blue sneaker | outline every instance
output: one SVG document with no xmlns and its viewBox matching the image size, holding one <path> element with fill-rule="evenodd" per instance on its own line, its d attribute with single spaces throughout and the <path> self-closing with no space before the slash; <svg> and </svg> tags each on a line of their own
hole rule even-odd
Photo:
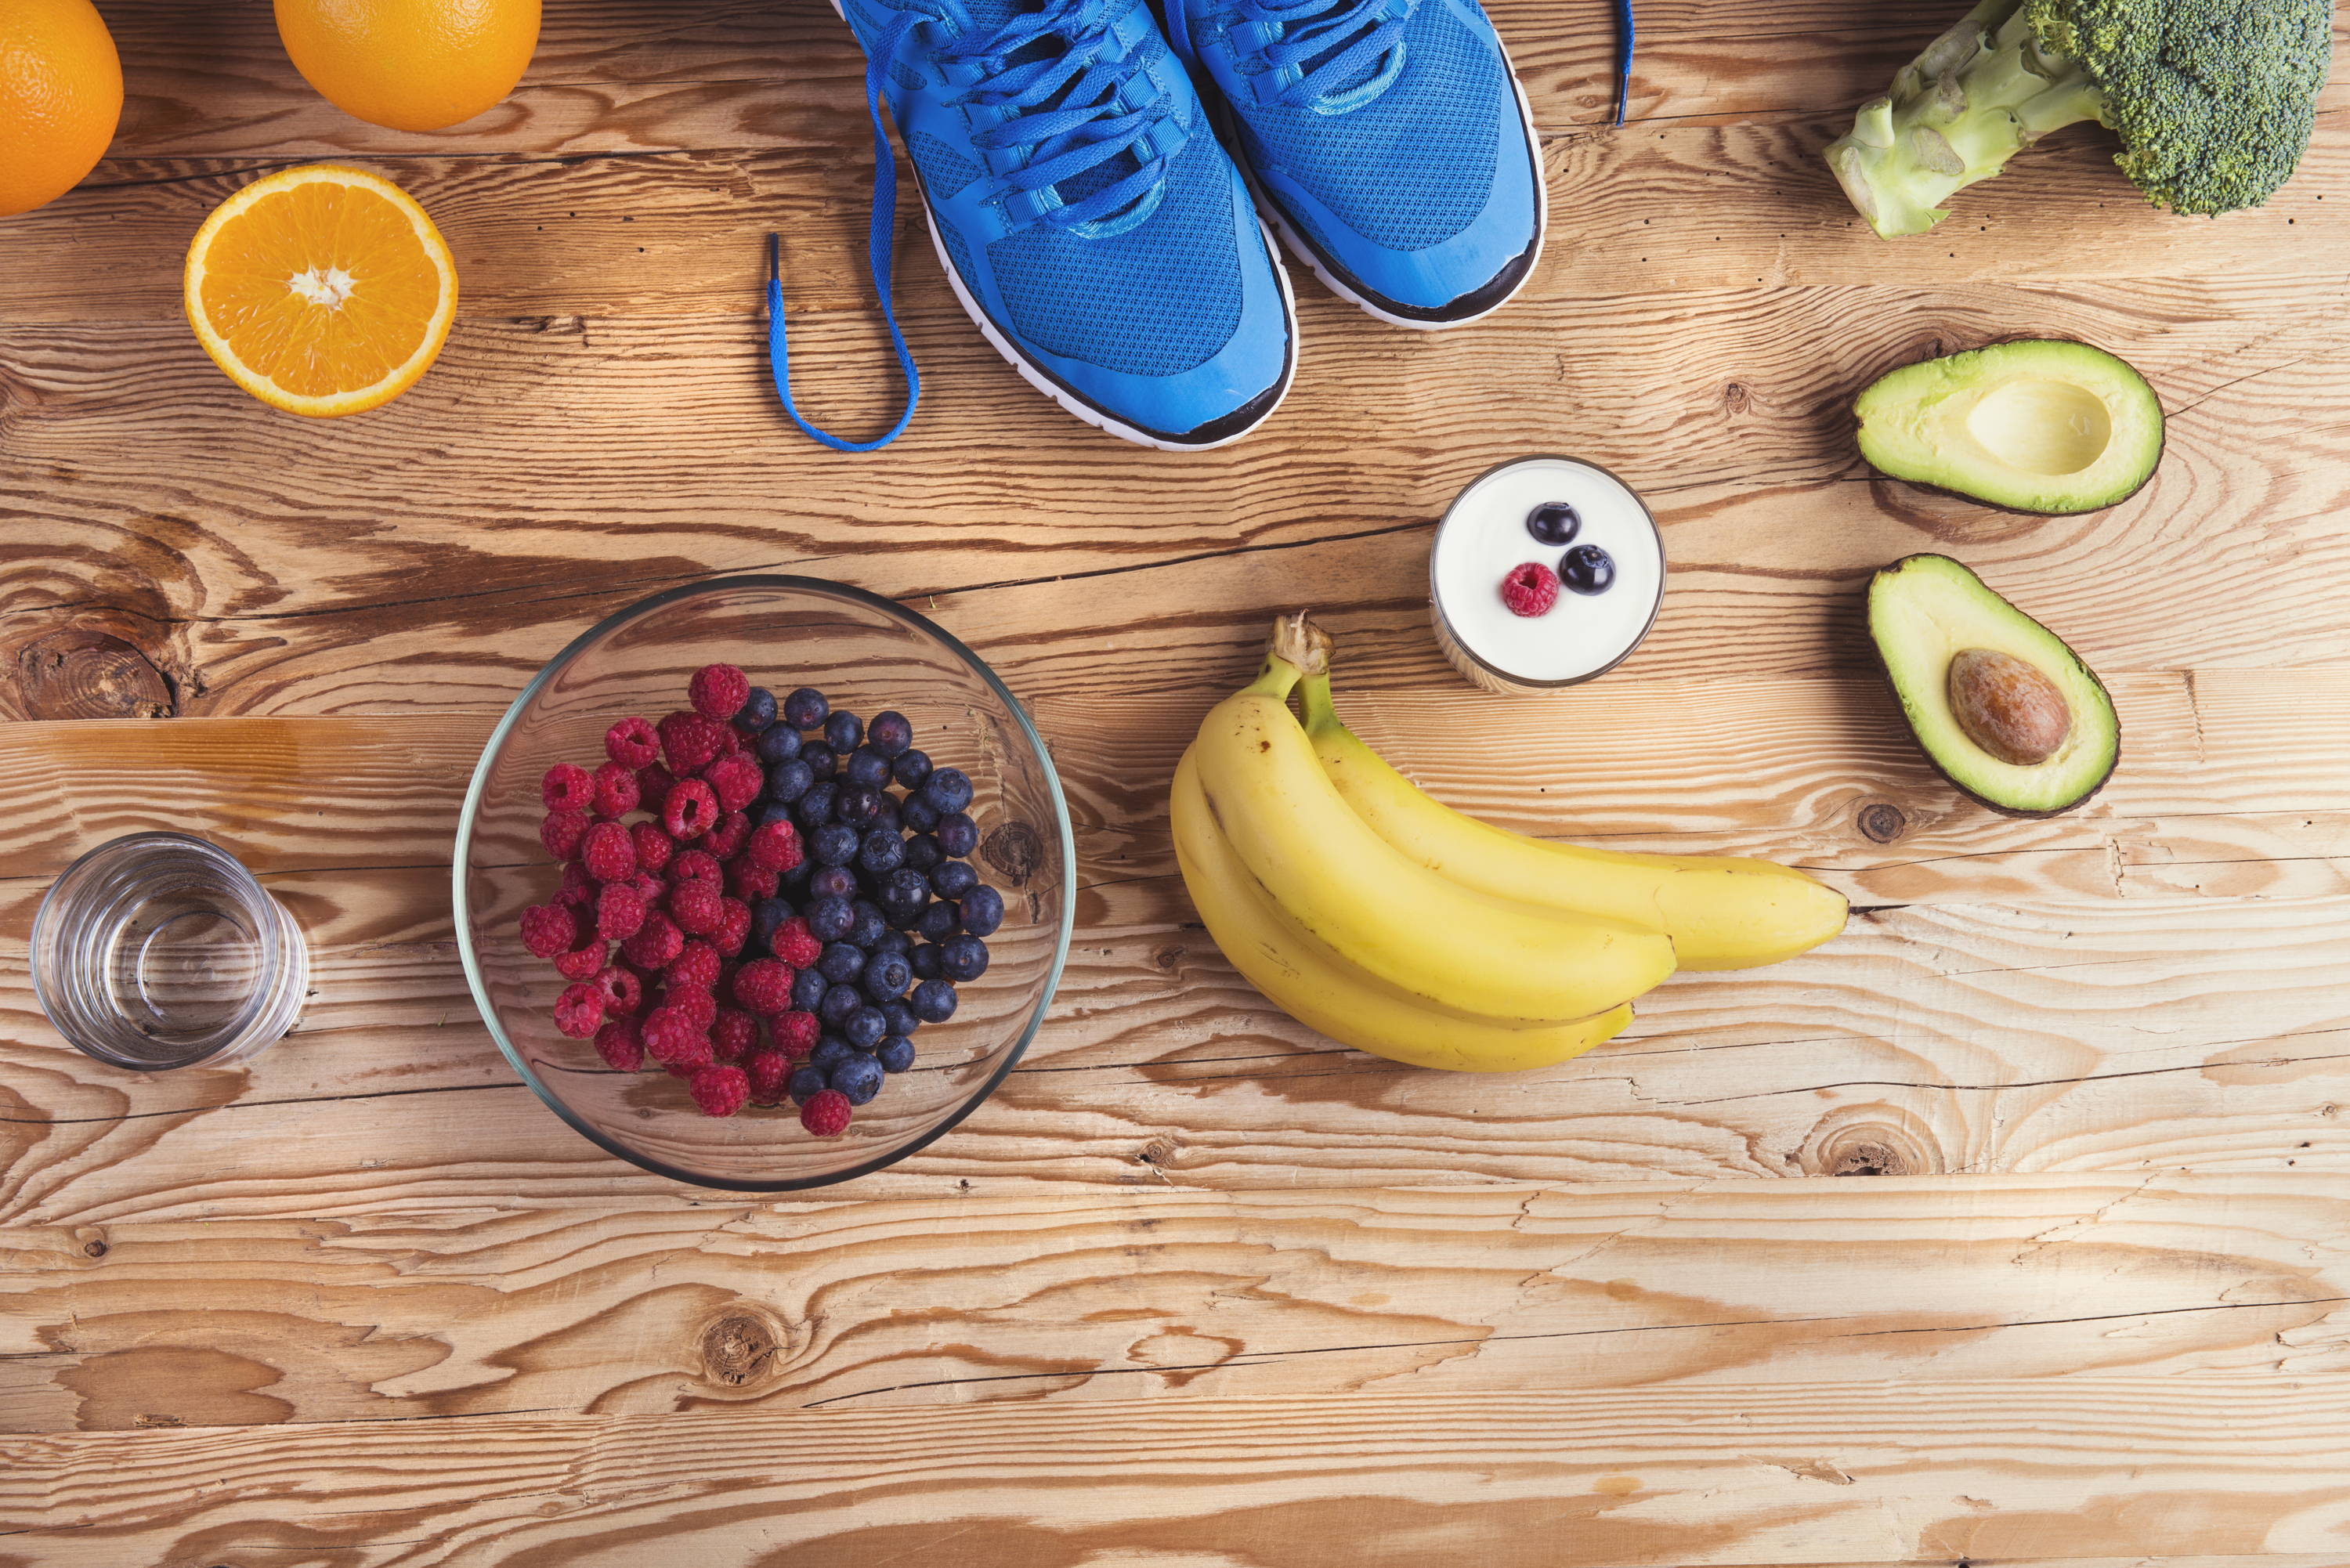
<svg viewBox="0 0 2350 1568">
<path fill-rule="evenodd" d="M 1421 330 L 1458 325 L 1494 311 L 1523 286 L 1540 254 L 1547 213 L 1537 136 L 1503 44 L 1475 0 L 1166 0 L 1168 36 L 1216 89 L 1211 105 L 1286 243 L 1336 293 L 1388 323 Z"/>
<path fill-rule="evenodd" d="M 1165 450 L 1201 450 L 1236 440 L 1268 417 L 1290 386 L 1297 340 L 1287 277 L 1271 237 L 1146 0 L 1046 0 L 1035 10 L 1011 0 L 836 0 L 868 57 L 868 99 L 887 102 L 919 174 L 934 243 L 956 295 L 989 340 L 1025 378 L 1080 419 L 1126 439 Z M 878 275 L 887 276 L 886 239 L 876 225 Z"/>
</svg>

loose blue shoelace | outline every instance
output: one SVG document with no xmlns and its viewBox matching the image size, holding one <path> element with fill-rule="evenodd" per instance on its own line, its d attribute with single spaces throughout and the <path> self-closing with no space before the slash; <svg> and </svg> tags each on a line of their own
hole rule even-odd
<svg viewBox="0 0 2350 1568">
<path fill-rule="evenodd" d="M 1005 182 L 1014 192 L 1033 193 L 1075 181 L 1130 152 L 1138 167 L 1074 202 L 1042 205 L 1035 221 L 1067 228 L 1112 217 L 1150 195 L 1165 180 L 1172 151 L 1152 151 L 1148 142 L 1172 108 L 1156 92 L 1134 109 L 1118 109 L 1120 89 L 1148 83 L 1133 59 L 1104 60 L 1113 26 L 1142 0 L 1053 0 L 1041 11 L 1017 14 L 990 31 L 954 40 L 940 51 L 944 59 L 985 62 L 989 71 L 962 95 L 964 100 L 1012 110 L 1005 119 L 972 139 L 979 149 L 1016 151 L 1019 165 Z M 919 372 L 894 315 L 891 281 L 897 187 L 894 160 L 883 119 L 883 88 L 901 47 L 918 25 L 936 19 L 924 12 L 902 11 L 869 54 L 865 83 L 877 160 L 868 244 L 868 265 L 908 390 L 904 410 L 888 431 L 871 441 L 851 442 L 816 427 L 798 412 L 790 388 L 785 300 L 780 277 L 780 235 L 769 234 L 768 345 L 772 375 L 785 412 L 806 434 L 837 451 L 865 453 L 889 444 L 909 426 L 920 398 Z"/>
</svg>

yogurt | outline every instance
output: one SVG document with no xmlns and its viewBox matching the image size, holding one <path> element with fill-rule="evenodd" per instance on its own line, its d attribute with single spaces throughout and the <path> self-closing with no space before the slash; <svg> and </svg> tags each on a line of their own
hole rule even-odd
<svg viewBox="0 0 2350 1568">
<path fill-rule="evenodd" d="M 1478 477 L 1456 498 L 1439 527 L 1430 559 L 1431 618 L 1439 642 L 1453 666 L 1471 682 L 1498 693 L 1522 695 L 1553 691 L 1602 675 L 1627 657 L 1647 634 L 1660 607 L 1666 573 L 1661 535 L 1644 504 L 1620 479 L 1596 465 L 1565 457 L 1538 456 L 1505 463 Z M 1562 587 L 1554 606 L 1542 615 L 1519 615 L 1503 601 L 1503 582 L 1514 567 L 1534 562 L 1574 581 L 1591 581 L 1590 556 L 1570 565 L 1569 555 L 1588 545 L 1605 553 L 1613 580 L 1593 594 Z M 1528 519 L 1538 508 L 1562 503 L 1574 509 L 1573 537 L 1559 544 L 1545 543 L 1529 529 Z"/>
</svg>

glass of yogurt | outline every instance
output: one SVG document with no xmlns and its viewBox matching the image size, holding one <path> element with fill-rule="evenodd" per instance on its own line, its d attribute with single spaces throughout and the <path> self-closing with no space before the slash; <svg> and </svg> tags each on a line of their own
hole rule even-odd
<svg viewBox="0 0 2350 1568">
<path fill-rule="evenodd" d="M 1461 491 L 1440 524 L 1430 559 L 1431 618 L 1440 645 L 1453 666 L 1471 683 L 1503 695 L 1551 692 L 1599 676 L 1621 662 L 1645 637 L 1659 610 L 1667 570 L 1660 532 L 1644 503 L 1622 480 L 1595 463 L 1546 454 L 1517 460 L 1487 471 Z"/>
</svg>

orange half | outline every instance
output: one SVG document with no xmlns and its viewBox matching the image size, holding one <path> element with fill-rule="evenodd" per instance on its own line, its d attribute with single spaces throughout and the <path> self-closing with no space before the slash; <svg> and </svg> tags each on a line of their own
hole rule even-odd
<svg viewBox="0 0 2350 1568">
<path fill-rule="evenodd" d="M 318 164 L 281 171 L 245 186 L 213 211 L 190 246 L 183 281 L 185 309 L 199 339 L 219 367 L 244 389 L 276 409 L 310 417 L 338 417 L 379 407 L 408 389 L 436 359 L 452 323 L 458 290 L 453 258 L 428 215 L 406 192 L 374 174 L 345 166 Z"/>
</svg>

